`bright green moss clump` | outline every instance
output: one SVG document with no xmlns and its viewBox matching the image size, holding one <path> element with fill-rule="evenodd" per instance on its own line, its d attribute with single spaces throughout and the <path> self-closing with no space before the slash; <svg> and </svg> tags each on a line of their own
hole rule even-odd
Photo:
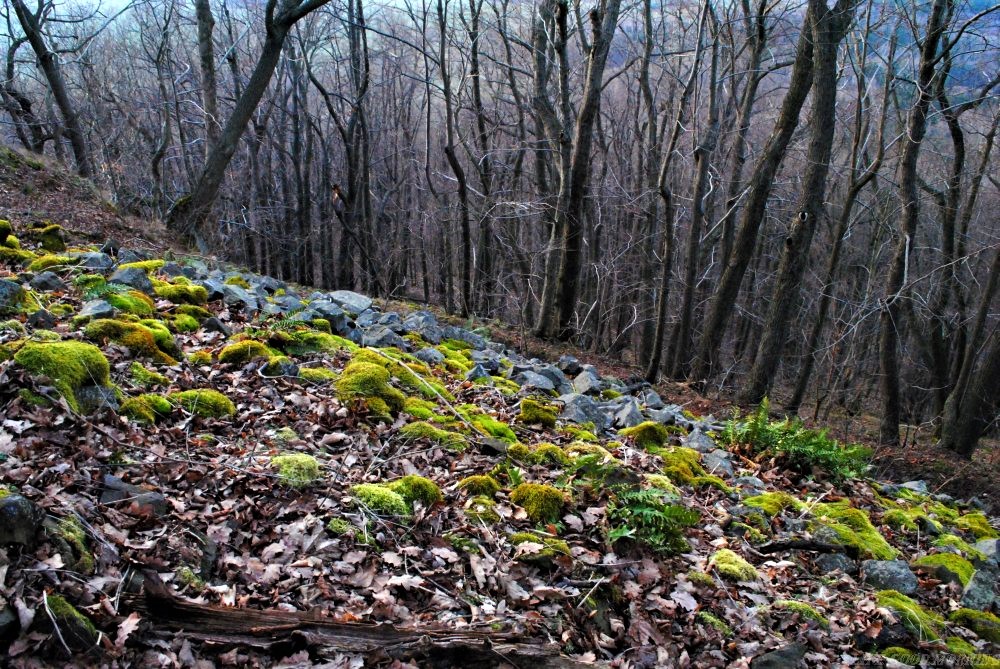
<svg viewBox="0 0 1000 669">
<path fill-rule="evenodd" d="M 4 246 L 0 246 L 0 263 L 13 266 L 22 266 L 27 263 L 31 263 L 37 258 L 36 254 L 26 250 L 17 249 Z"/>
<path fill-rule="evenodd" d="M 119 413 L 140 422 L 152 424 L 160 417 L 169 415 L 174 407 L 165 397 L 155 394 L 142 394 L 138 396 L 126 399 L 121 405 Z"/>
<path fill-rule="evenodd" d="M 169 331 L 158 332 L 144 324 L 112 319 L 98 319 L 88 324 L 84 330 L 84 337 L 96 341 L 109 339 L 127 347 L 134 355 L 153 358 L 157 362 L 173 366 L 177 362 L 158 346 L 158 339 L 165 343 L 168 338 L 172 344 L 172 338 Z M 165 339 L 162 332 L 166 334 Z"/>
<path fill-rule="evenodd" d="M 757 579 L 758 575 L 756 569 L 749 563 L 730 549 L 721 549 L 711 556 L 709 564 L 716 569 L 723 578 L 734 581 L 751 581 Z"/>
<path fill-rule="evenodd" d="M 394 481 L 387 483 L 385 487 L 397 493 L 411 506 L 416 501 L 420 501 L 426 508 L 443 500 L 442 494 L 436 483 L 424 477 L 417 475 L 408 475 Z"/>
<path fill-rule="evenodd" d="M 883 649 L 880 653 L 883 657 L 909 665 L 917 665 L 920 660 L 920 654 L 901 647 L 896 646 Z"/>
<path fill-rule="evenodd" d="M 691 485 L 696 487 L 706 485 L 715 487 L 727 492 L 731 491 L 730 487 L 717 476 L 709 475 L 700 464 L 700 454 L 693 449 L 684 447 L 675 447 L 667 449 L 653 447 L 663 460 L 663 473 L 676 483 L 681 484 Z"/>
<path fill-rule="evenodd" d="M 997 530 L 990 526 L 988 521 L 984 514 L 980 512 L 975 512 L 960 516 L 955 523 L 955 526 L 960 529 L 972 533 L 978 540 L 987 539 L 995 539 L 1000 538 L 1000 534 Z"/>
<path fill-rule="evenodd" d="M 559 466 L 566 466 L 571 460 L 560 447 L 550 443 L 544 443 L 536 446 L 532 454 L 532 459 L 535 463 L 542 464 L 549 464 Z"/>
<path fill-rule="evenodd" d="M 63 396 L 73 411 L 80 411 L 76 398 L 76 391 L 87 385 L 108 385 L 110 368 L 107 360 L 99 348 L 90 344 L 73 341 L 55 342 L 32 342 L 28 341 L 14 355 L 14 360 L 34 375 L 43 375 L 51 379 L 53 385 Z"/>
<path fill-rule="evenodd" d="M 138 385 L 144 387 L 152 387 L 158 385 L 166 386 L 169 385 L 169 379 L 165 376 L 154 371 L 148 369 L 138 362 L 134 362 L 130 365 L 129 372 L 134 382 Z"/>
<path fill-rule="evenodd" d="M 539 562 L 546 563 L 559 556 L 571 556 L 570 546 L 563 540 L 554 537 L 544 536 L 529 532 L 517 532 L 510 537 L 511 544 L 517 546 L 527 543 L 539 544 L 543 547 L 536 552 L 521 554 L 518 559 L 525 562 Z"/>
<path fill-rule="evenodd" d="M 402 426 L 399 431 L 399 436 L 409 439 L 427 439 L 451 450 L 462 451 L 469 445 L 465 435 L 440 429 L 425 421 L 418 421 Z"/>
<path fill-rule="evenodd" d="M 484 495 L 475 495 L 464 506 L 464 513 L 469 520 L 475 523 L 480 523 L 488 525 L 494 525 L 500 522 L 501 518 L 491 497 Z"/>
<path fill-rule="evenodd" d="M 797 499 L 785 492 L 769 492 L 743 499 L 743 504 L 762 509 L 770 516 L 776 516 L 782 511 L 786 509 L 791 509 L 796 511 L 800 511 L 804 505 Z"/>
<path fill-rule="evenodd" d="M 343 519 L 339 518 L 331 518 L 326 525 L 327 530 L 336 536 L 353 535 L 357 529 L 354 525 Z"/>
<path fill-rule="evenodd" d="M 986 561 L 986 556 L 981 552 L 956 535 L 950 534 L 945 534 L 936 538 L 932 544 L 936 547 L 951 547 L 960 551 L 965 558 Z"/>
<path fill-rule="evenodd" d="M 42 271 L 53 267 L 75 265 L 77 261 L 69 256 L 48 254 L 39 256 L 28 265 L 28 270 L 35 272 Z"/>
<path fill-rule="evenodd" d="M 284 351 L 288 354 L 297 356 L 313 353 L 335 353 L 342 350 L 355 351 L 360 347 L 345 338 L 319 331 L 308 329 L 302 329 L 289 332 L 282 332 L 273 337 L 270 343 Z"/>
<path fill-rule="evenodd" d="M 429 368 L 418 359 L 404 352 L 389 348 L 377 350 L 373 349 L 361 349 L 354 354 L 353 362 L 359 363 L 364 362 L 382 367 L 388 371 L 391 378 L 397 379 L 401 386 L 429 400 L 441 397 L 448 401 L 453 401 L 454 397 L 443 385 L 431 376 Z"/>
<path fill-rule="evenodd" d="M 963 587 L 967 585 L 975 570 L 972 564 L 963 557 L 950 553 L 936 553 L 913 560 L 911 566 L 924 569 L 937 574 L 943 579 L 953 577 L 959 581 Z"/>
<path fill-rule="evenodd" d="M 59 521 L 57 528 L 58 536 L 69 546 L 73 554 L 71 564 L 73 569 L 84 574 L 89 574 L 93 572 L 95 565 L 93 554 L 88 550 L 86 543 L 86 533 L 76 517 L 68 516 Z"/>
<path fill-rule="evenodd" d="M 189 304 L 182 304 L 177 306 L 173 309 L 173 313 L 177 315 L 184 315 L 192 317 L 200 321 L 204 320 L 212 316 L 211 312 L 200 306 Z"/>
<path fill-rule="evenodd" d="M 995 643 L 1000 643 L 1000 618 L 988 611 L 978 611 L 966 608 L 961 608 L 950 615 L 949 620 L 975 632 L 980 638 Z"/>
<path fill-rule="evenodd" d="M 669 433 L 665 426 L 653 421 L 646 421 L 634 426 L 620 430 L 619 434 L 624 437 L 630 437 L 634 438 L 636 444 L 641 448 L 645 449 L 661 447 L 669 440 Z"/>
<path fill-rule="evenodd" d="M 513 490 L 510 498 L 512 502 L 524 508 L 529 518 L 536 522 L 551 522 L 557 520 L 565 503 L 564 493 L 549 485 L 530 483 L 522 483 Z"/>
<path fill-rule="evenodd" d="M 517 437 L 515 432 L 511 429 L 509 425 L 493 417 L 483 414 L 467 415 L 467 420 L 483 434 L 511 444 L 517 443 Z"/>
<path fill-rule="evenodd" d="M 45 605 L 61 631 L 63 640 L 75 649 L 85 650 L 90 648 L 96 644 L 98 635 L 97 629 L 87 617 L 81 613 L 63 597 L 57 594 L 46 594 L 45 599 Z"/>
<path fill-rule="evenodd" d="M 891 546 L 872 524 L 864 511 L 850 507 L 848 502 L 833 502 L 835 503 L 818 504 L 813 507 L 812 512 L 818 523 L 831 529 L 843 544 L 856 547 L 863 557 L 884 560 L 894 559 L 899 552 Z"/>
<path fill-rule="evenodd" d="M 240 287 L 249 290 L 250 286 L 249 282 L 241 276 L 233 276 L 226 279 L 224 283 L 228 285 L 232 285 Z"/>
<path fill-rule="evenodd" d="M 174 332 L 185 333 L 191 333 L 197 331 L 199 327 L 199 322 L 195 317 L 185 314 L 180 314 L 173 317 L 170 321 L 170 327 Z"/>
<path fill-rule="evenodd" d="M 879 606 L 892 610 L 906 628 L 922 640 L 935 640 L 940 638 L 940 629 L 944 622 L 942 617 L 933 612 L 927 611 L 912 599 L 894 590 L 885 590 L 876 593 L 876 600 Z"/>
<path fill-rule="evenodd" d="M 314 383 L 328 383 L 334 381 L 339 377 L 337 373 L 329 369 L 321 367 L 299 367 L 299 377 L 307 381 Z"/>
<path fill-rule="evenodd" d="M 484 475 L 473 475 L 463 479 L 458 483 L 458 487 L 463 490 L 474 496 L 486 496 L 491 498 L 499 491 L 500 487 L 498 482 L 493 477 Z"/>
<path fill-rule="evenodd" d="M 804 602 L 792 600 L 780 600 L 773 603 L 772 607 L 777 609 L 786 610 L 799 615 L 801 619 L 813 621 L 824 628 L 829 628 L 829 620 L 818 612 L 814 607 Z"/>
<path fill-rule="evenodd" d="M 199 350 L 190 353 L 188 356 L 188 360 L 192 365 L 199 366 L 212 365 L 212 355 L 208 352 L 203 350 Z"/>
<path fill-rule="evenodd" d="M 417 418 L 423 420 L 430 420 L 435 414 L 437 405 L 429 401 L 414 397 L 407 397 L 404 404 L 404 412 Z"/>
<path fill-rule="evenodd" d="M 521 401 L 520 408 L 520 412 L 517 417 L 517 421 L 525 424 L 534 425 L 538 425 L 549 428 L 554 428 L 556 423 L 557 410 L 550 404 L 530 398 L 526 398 Z"/>
<path fill-rule="evenodd" d="M 206 303 L 208 294 L 206 288 L 196 285 L 172 284 L 167 283 L 154 288 L 154 291 L 157 296 L 170 301 L 176 304 L 183 304 L 200 305 Z"/>
<path fill-rule="evenodd" d="M 386 417 L 403 409 L 406 397 L 398 390 L 389 385 L 389 372 L 384 368 L 374 364 L 365 362 L 353 362 L 345 368 L 336 385 L 338 398 L 343 402 L 349 402 L 359 399 L 365 401 L 368 407 L 376 416 Z"/>
<path fill-rule="evenodd" d="M 38 242 L 43 249 L 52 252 L 62 252 L 66 250 L 66 246 L 63 236 L 63 229 L 60 225 L 48 223 L 48 224 L 43 223 L 31 227 L 26 234 L 32 239 Z"/>
<path fill-rule="evenodd" d="M 258 358 L 270 358 L 273 353 L 268 347 L 259 342 L 251 340 L 244 340 L 225 346 L 219 353 L 218 358 L 219 362 L 226 364 L 244 364 L 251 360 Z"/>
<path fill-rule="evenodd" d="M 119 265 L 119 269 L 125 269 L 134 268 L 139 269 L 148 273 L 160 269 L 165 263 L 165 261 L 161 259 L 154 259 L 152 260 L 138 261 Z"/>
<path fill-rule="evenodd" d="M 372 511 L 379 514 L 404 516 L 409 514 L 409 508 L 404 498 L 398 493 L 378 484 L 362 483 L 351 487 L 351 493 L 358 502 Z"/>
<path fill-rule="evenodd" d="M 171 401 L 181 406 L 188 411 L 202 417 L 215 418 L 234 415 L 236 411 L 235 404 L 224 395 L 214 390 L 208 389 L 199 389 L 172 393 L 168 396 Z"/>
<path fill-rule="evenodd" d="M 723 621 L 714 615 L 705 611 L 699 611 L 696 615 L 696 619 L 705 624 L 717 630 L 726 637 L 732 636 L 733 632 L 732 628 Z"/>
<path fill-rule="evenodd" d="M 318 461 L 311 455 L 299 453 L 292 453 L 271 457 L 271 464 L 278 469 L 280 478 L 282 482 L 292 487 L 299 488 L 305 487 L 320 479 L 320 470 Z"/>
<path fill-rule="evenodd" d="M 116 293 L 112 292 L 104 295 L 104 299 L 115 308 L 122 312 L 139 316 L 150 316 L 155 313 L 154 303 L 148 296 L 141 292 L 136 290 L 129 290 L 122 293 Z"/>
</svg>

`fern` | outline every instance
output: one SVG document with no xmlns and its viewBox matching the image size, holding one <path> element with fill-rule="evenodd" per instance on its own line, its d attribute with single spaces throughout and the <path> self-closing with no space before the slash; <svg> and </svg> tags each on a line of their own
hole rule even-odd
<svg viewBox="0 0 1000 669">
<path fill-rule="evenodd" d="M 657 488 L 618 487 L 615 491 L 613 500 L 608 506 L 607 516 L 609 521 L 608 540 L 612 544 L 623 539 L 628 539 L 649 547 L 658 552 L 677 553 L 687 551 L 690 547 L 683 535 L 684 528 L 694 526 L 700 519 L 699 513 L 682 505 L 671 503 L 669 493 Z"/>
<path fill-rule="evenodd" d="M 133 289 L 125 284 L 111 283 L 103 283 L 89 289 L 84 292 L 84 299 L 88 301 L 101 298 L 114 294 L 123 294 L 128 292 Z"/>
</svg>

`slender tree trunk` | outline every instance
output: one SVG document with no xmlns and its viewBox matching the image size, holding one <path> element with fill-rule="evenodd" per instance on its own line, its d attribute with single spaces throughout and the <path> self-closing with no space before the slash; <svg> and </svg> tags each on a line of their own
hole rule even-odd
<svg viewBox="0 0 1000 669">
<path fill-rule="evenodd" d="M 215 23 L 211 9 L 210 0 L 195 0 L 195 9 L 197 25 L 199 62 L 201 74 L 206 138 L 205 152 L 206 158 L 218 142 L 221 130 L 219 117 L 213 34 Z"/>
</svg>

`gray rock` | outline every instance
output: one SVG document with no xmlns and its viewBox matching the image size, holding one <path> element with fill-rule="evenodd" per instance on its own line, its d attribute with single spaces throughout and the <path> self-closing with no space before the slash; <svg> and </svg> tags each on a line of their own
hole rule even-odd
<svg viewBox="0 0 1000 669">
<path fill-rule="evenodd" d="M 240 286 L 227 284 L 223 284 L 223 299 L 226 305 L 232 308 L 236 308 L 248 312 L 254 312 L 259 311 L 259 305 L 257 297 L 252 294 L 248 291 Z"/>
<path fill-rule="evenodd" d="M 383 325 L 374 325 L 363 331 L 361 345 L 367 347 L 395 347 L 404 350 L 408 347 L 408 343 L 399 335 L 387 326 Z"/>
<path fill-rule="evenodd" d="M 299 366 L 293 361 L 287 358 L 279 357 L 275 362 L 266 362 L 262 367 L 264 376 L 273 377 L 281 376 L 288 377 L 297 377 L 299 373 Z"/>
<path fill-rule="evenodd" d="M 136 267 L 126 267 L 117 269 L 109 278 L 109 282 L 116 283 L 129 286 L 146 294 L 154 294 L 152 282 L 145 271 Z"/>
<path fill-rule="evenodd" d="M 861 574 L 862 582 L 878 590 L 891 589 L 906 595 L 914 594 L 918 587 L 918 582 L 916 577 L 909 567 L 907 562 L 899 560 L 886 561 L 876 560 L 864 560 L 861 566 Z"/>
<path fill-rule="evenodd" d="M 567 376 L 576 376 L 582 371 L 582 367 L 579 362 L 574 356 L 568 355 L 561 355 L 557 364 L 559 369 Z"/>
<path fill-rule="evenodd" d="M 417 311 L 406 316 L 403 322 L 403 326 L 408 332 L 412 332 L 418 334 L 426 341 L 435 345 L 439 344 L 443 338 L 443 330 L 439 325 L 436 318 L 431 312 L 425 311 Z"/>
<path fill-rule="evenodd" d="M 12 281 L 4 279 L 0 279 L 0 315 L 15 312 L 21 307 L 26 295 L 25 291 L 21 285 Z"/>
<path fill-rule="evenodd" d="M 473 381 L 477 379 L 485 378 L 490 379 L 490 372 L 484 368 L 481 364 L 477 363 L 465 374 L 465 379 L 469 381 Z"/>
<path fill-rule="evenodd" d="M 356 317 L 356 324 L 361 328 L 367 328 L 375 325 L 378 317 L 379 317 L 379 313 L 373 310 L 367 310 Z"/>
<path fill-rule="evenodd" d="M 555 390 L 555 384 L 547 377 L 532 371 L 522 371 L 511 378 L 511 379 L 523 387 L 546 391 L 551 391 Z"/>
<path fill-rule="evenodd" d="M 555 390 L 561 394 L 573 391 L 573 387 L 566 376 L 557 366 L 549 364 L 536 367 L 534 371 L 549 379 L 553 384 Z"/>
<path fill-rule="evenodd" d="M 344 310 L 339 306 L 328 300 L 318 300 L 310 303 L 309 308 L 317 313 L 329 322 L 333 333 L 341 335 L 346 334 L 350 326 L 350 319 Z"/>
<path fill-rule="evenodd" d="M 36 290 L 51 291 L 63 290 L 66 288 L 65 284 L 59 276 L 53 272 L 49 271 L 43 271 L 32 278 L 30 282 L 31 287 Z"/>
<path fill-rule="evenodd" d="M 799 666 L 802 662 L 805 656 L 807 649 L 804 644 L 796 642 L 774 651 L 753 658 L 750 664 L 751 669 L 793 669 Z"/>
<path fill-rule="evenodd" d="M 209 332 L 217 332 L 222 334 L 227 338 L 232 335 L 232 330 L 224 323 L 216 317 L 213 316 L 206 319 L 201 325 L 203 329 Z"/>
<path fill-rule="evenodd" d="M 599 394 L 603 387 L 602 381 L 595 371 L 587 369 L 585 369 L 577 374 L 573 381 L 573 387 L 575 392 L 583 394 Z"/>
<path fill-rule="evenodd" d="M 653 390 L 648 388 L 642 390 L 639 395 L 641 403 L 645 405 L 647 410 L 652 409 L 654 410 L 663 409 L 665 405 L 661 397 Z"/>
<path fill-rule="evenodd" d="M 99 252 L 84 252 L 76 256 L 79 260 L 79 266 L 83 268 L 105 272 L 112 269 L 115 265 L 115 261 L 108 254 Z"/>
<path fill-rule="evenodd" d="M 113 411 L 117 411 L 119 407 L 119 402 L 113 388 L 105 386 L 88 385 L 80 388 L 75 394 L 81 413 L 85 415 L 93 414 L 105 409 L 110 409 Z"/>
<path fill-rule="evenodd" d="M 900 487 L 910 490 L 917 493 L 926 495 L 929 491 L 927 482 L 923 480 L 914 480 L 916 481 L 911 481 L 900 484 Z"/>
<path fill-rule="evenodd" d="M 310 323 L 314 320 L 323 317 L 318 313 L 310 308 L 306 308 L 297 312 L 289 317 L 291 320 L 306 323 Z"/>
<path fill-rule="evenodd" d="M 762 491 L 766 489 L 766 485 L 762 480 L 755 476 L 742 476 L 737 478 L 733 482 L 734 485 L 744 488 L 748 488 L 748 494 L 756 494 L 755 491 Z"/>
<path fill-rule="evenodd" d="M 647 409 L 646 413 L 650 419 L 665 425 L 680 425 L 685 423 L 687 419 L 683 416 L 680 406 L 671 404 L 666 406 L 661 409 Z"/>
<path fill-rule="evenodd" d="M 27 320 L 27 324 L 33 328 L 38 329 L 52 329 L 56 324 L 57 320 L 54 314 L 44 309 L 40 309 L 30 314 Z"/>
<path fill-rule="evenodd" d="M 481 350 L 485 348 L 487 343 L 484 337 L 476 333 L 461 327 L 451 326 L 446 326 L 442 328 L 442 336 L 446 339 L 454 339 L 468 343 L 473 349 Z"/>
<path fill-rule="evenodd" d="M 160 272 L 169 277 L 174 277 L 183 276 L 187 278 L 193 278 L 194 271 L 190 268 L 182 266 L 176 262 L 167 262 L 160 268 Z"/>
<path fill-rule="evenodd" d="M 402 324 L 402 321 L 398 313 L 394 312 L 389 312 L 381 315 L 375 321 L 376 324 L 385 326 L 397 333 L 401 333 L 406 331 Z"/>
<path fill-rule="evenodd" d="M 0 545 L 11 544 L 18 544 L 30 547 L 34 545 L 36 536 L 45 517 L 44 511 L 31 501 L 19 494 L 10 494 L 0 499 Z"/>
<path fill-rule="evenodd" d="M 167 511 L 167 504 L 164 496 L 160 493 L 127 483 L 114 475 L 105 475 L 103 480 L 104 488 L 100 500 L 101 504 L 112 504 L 120 502 L 126 502 L 125 507 L 131 509 L 139 515 L 163 516 Z"/>
<path fill-rule="evenodd" d="M 267 302 L 265 302 L 261 308 L 261 313 L 268 315 L 285 315 L 289 312 L 283 308 L 279 305 Z"/>
<path fill-rule="evenodd" d="M 119 249 L 117 253 L 118 262 L 123 264 L 126 263 L 130 263 L 142 261 L 150 259 L 150 255 L 146 252 L 130 249 Z"/>
<path fill-rule="evenodd" d="M 595 400 L 588 396 L 577 393 L 563 394 L 559 399 L 564 405 L 559 418 L 568 421 L 576 423 L 594 423 L 601 432 L 606 425 L 606 418 Z"/>
<path fill-rule="evenodd" d="M 818 556 L 813 563 L 819 570 L 821 574 L 828 574 L 838 570 L 845 574 L 852 574 L 857 572 L 857 563 L 842 553 L 825 553 Z"/>
<path fill-rule="evenodd" d="M 287 284 L 279 280 L 269 276 L 264 276 L 260 277 L 257 277 L 257 285 L 260 289 L 269 294 L 273 294 L 279 290 L 283 289 L 287 289 Z"/>
<path fill-rule="evenodd" d="M 617 428 L 622 429 L 637 425 L 645 420 L 638 402 L 634 397 L 625 396 L 603 406 L 611 408 L 612 421 L 612 425 Z M 605 412 L 609 411 L 606 407 Z"/>
<path fill-rule="evenodd" d="M 1000 563 L 1000 552 L 997 551 L 1000 549 L 1000 539 L 985 539 L 979 541 L 974 544 L 974 548 L 985 555 L 986 561 L 996 564 Z"/>
<path fill-rule="evenodd" d="M 701 431 L 696 429 L 685 436 L 682 440 L 683 445 L 703 453 L 706 453 L 716 449 L 717 445 L 713 439 Z"/>
<path fill-rule="evenodd" d="M 358 316 L 372 307 L 373 302 L 371 298 L 359 294 L 351 291 L 343 290 L 339 290 L 331 293 L 327 296 L 330 300 L 340 306 L 347 312 L 354 316 Z"/>
<path fill-rule="evenodd" d="M 307 305 L 296 295 L 288 294 L 283 295 L 272 298 L 272 303 L 281 307 L 285 313 L 289 313 L 301 310 Z"/>
<path fill-rule="evenodd" d="M 418 351 L 414 354 L 416 358 L 429 365 L 437 365 L 444 361 L 445 357 L 441 352 L 434 348 L 430 347 L 426 347 Z"/>
<path fill-rule="evenodd" d="M 207 278 L 196 283 L 205 288 L 207 292 L 207 300 L 210 302 L 224 299 L 226 294 L 225 290 L 226 284 L 217 279 L 211 278 Z"/>
<path fill-rule="evenodd" d="M 477 350 L 470 350 L 469 354 L 472 361 L 480 365 L 491 374 L 498 374 L 500 367 L 500 357 L 498 353 L 490 350 L 481 351 Z"/>
<path fill-rule="evenodd" d="M 961 602 L 963 607 L 984 611 L 988 611 L 997 599 L 997 574 L 987 570 L 977 570 L 965 588 L 962 597 Z"/>
<path fill-rule="evenodd" d="M 97 319 L 112 318 L 116 315 L 117 311 L 113 306 L 103 299 L 95 299 L 85 303 L 77 317 L 84 318 Z"/>
<path fill-rule="evenodd" d="M 734 474 L 734 469 L 731 462 L 731 457 L 729 453 L 721 449 L 716 449 L 702 454 L 702 465 L 708 473 L 718 476 L 723 475 L 730 479 Z"/>
</svg>

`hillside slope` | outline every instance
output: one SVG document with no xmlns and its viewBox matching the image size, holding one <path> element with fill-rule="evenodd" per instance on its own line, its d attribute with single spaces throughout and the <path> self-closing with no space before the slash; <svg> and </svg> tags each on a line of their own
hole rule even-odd
<svg viewBox="0 0 1000 669">
<path fill-rule="evenodd" d="M 193 666 L 197 663 L 350 666 L 405 660 L 454 665 L 455 655 L 440 655 L 447 644 L 470 666 L 498 666 L 512 657 L 518 666 L 852 666 L 864 658 L 941 659 L 997 667 L 997 526 L 976 505 L 929 493 L 918 481 L 902 486 L 852 477 L 864 453 L 836 450 L 818 469 L 780 449 L 760 450 L 760 439 L 785 433 L 762 415 L 732 424 L 683 412 L 643 384 L 627 385 L 567 356 L 557 361 L 528 360 L 468 329 L 440 324 L 430 312 L 380 312 L 367 297 L 348 292 L 305 292 L 268 277 L 207 266 L 197 259 L 164 260 L 133 249 L 62 248 L 64 231 L 30 224 L 3 235 L 0 317 L 0 460 L 4 606 L 0 629 L 11 663 L 26 667 L 72 654 L 78 663 Z M 360 622 L 387 622 L 428 635 L 423 643 L 384 644 L 385 628 L 357 627 Z M 274 622 L 240 630 L 221 606 L 273 611 Z M 329 631 L 335 623 L 360 632 L 348 642 Z"/>
</svg>

